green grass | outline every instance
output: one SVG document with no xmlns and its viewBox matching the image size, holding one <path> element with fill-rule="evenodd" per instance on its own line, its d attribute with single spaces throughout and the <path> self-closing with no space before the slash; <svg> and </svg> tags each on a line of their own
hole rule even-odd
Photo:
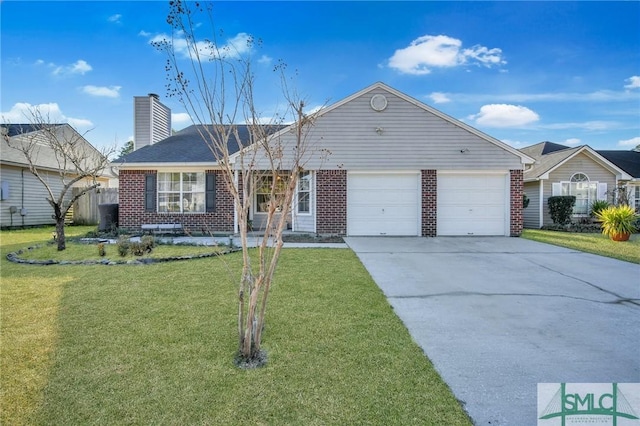
<svg viewBox="0 0 640 426">
<path fill-rule="evenodd" d="M 139 266 L 34 266 L 9 263 L 4 257 L 7 252 L 50 238 L 50 229 L 1 232 L 2 340 L 0 389 L 1 424 L 258 424 L 262 425 L 377 424 L 383 425 L 470 424 L 465 413 L 395 314 L 356 256 L 347 249 L 287 249 L 283 252 L 270 301 L 263 345 L 270 357 L 266 368 L 247 371 L 237 369 L 232 362 L 236 349 L 236 296 L 235 273 L 242 263 L 238 254 L 215 258 Z"/>
<path fill-rule="evenodd" d="M 523 231 L 522 237 L 536 241 L 542 242 L 586 252 L 613 258 L 634 263 L 640 263 L 640 234 L 632 234 L 628 242 L 616 242 L 611 240 L 605 235 L 598 233 L 575 233 L 541 230 L 532 230 L 528 229 Z"/>
</svg>

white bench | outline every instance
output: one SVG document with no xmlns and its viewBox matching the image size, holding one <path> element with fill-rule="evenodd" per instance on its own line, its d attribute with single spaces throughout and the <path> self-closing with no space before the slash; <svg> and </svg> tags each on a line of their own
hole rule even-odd
<svg viewBox="0 0 640 426">
<path fill-rule="evenodd" d="M 143 233 L 165 233 L 182 234 L 183 230 L 182 224 L 178 223 L 173 223 L 171 224 L 145 224 L 141 225 L 141 230 L 142 228 Z"/>
</svg>

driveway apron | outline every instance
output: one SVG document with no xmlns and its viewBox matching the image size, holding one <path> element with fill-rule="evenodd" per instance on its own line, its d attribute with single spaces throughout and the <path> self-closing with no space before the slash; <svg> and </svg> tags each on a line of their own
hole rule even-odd
<svg viewBox="0 0 640 426">
<path fill-rule="evenodd" d="M 518 238 L 498 237 L 438 237 L 434 238 L 350 237 L 345 240 L 356 253 L 410 332 L 477 425 L 536 425 L 538 420 L 537 383 L 617 383 L 640 382 L 640 265 L 630 263 Z"/>
</svg>

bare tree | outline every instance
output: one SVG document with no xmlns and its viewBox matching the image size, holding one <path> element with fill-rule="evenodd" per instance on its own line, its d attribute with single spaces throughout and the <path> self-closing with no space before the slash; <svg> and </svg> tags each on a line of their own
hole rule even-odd
<svg viewBox="0 0 640 426">
<path fill-rule="evenodd" d="M 9 147 L 21 151 L 30 171 L 45 188 L 47 193 L 46 201 L 53 207 L 56 232 L 57 249 L 61 251 L 66 249 L 65 225 L 65 216 L 76 201 L 86 193 L 101 186 L 97 179 L 109 163 L 108 157 L 115 152 L 115 148 L 106 148 L 100 151 L 87 142 L 84 136 L 67 124 L 58 124 L 52 123 L 48 114 L 44 113 L 37 108 L 33 108 L 26 115 L 29 122 L 13 137 L 4 134 L 4 139 Z M 56 185 L 49 177 L 53 173 L 57 175 L 60 186 Z M 73 188 L 81 189 L 74 194 Z"/>
<path fill-rule="evenodd" d="M 282 238 L 293 203 L 300 173 L 312 155 L 325 156 L 326 152 L 314 149 L 307 139 L 316 114 L 305 115 L 305 103 L 288 87 L 284 64 L 280 62 L 276 67 L 283 93 L 284 111 L 266 120 L 257 109 L 254 97 L 255 76 L 252 70 L 251 53 L 257 41 L 248 35 L 242 45 L 229 43 L 222 45 L 217 40 L 211 3 L 190 5 L 181 1 L 171 1 L 167 22 L 172 26 L 172 38 L 159 41 L 154 45 L 167 53 L 168 95 L 178 99 L 201 130 L 201 136 L 208 145 L 220 169 L 227 189 L 233 198 L 242 246 L 243 266 L 239 281 L 238 298 L 238 365 L 250 366 L 261 365 L 266 359 L 261 344 L 268 298 L 283 244 Z M 257 254 L 249 249 L 248 237 L 249 214 L 257 189 L 260 193 L 261 207 L 266 214 L 266 222 L 257 236 L 258 242 Z M 195 22 L 196 16 L 201 17 L 209 24 L 210 38 L 197 39 L 196 32 L 203 32 L 202 22 Z M 284 126 L 285 119 L 294 122 L 289 127 Z"/>
</svg>

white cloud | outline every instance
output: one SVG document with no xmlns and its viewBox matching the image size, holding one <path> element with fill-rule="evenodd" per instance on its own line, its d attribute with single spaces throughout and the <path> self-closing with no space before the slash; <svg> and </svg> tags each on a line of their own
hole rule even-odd
<svg viewBox="0 0 640 426">
<path fill-rule="evenodd" d="M 102 97 L 117 98 L 121 95 L 119 92 L 122 86 L 117 86 L 103 87 L 91 85 L 87 85 L 82 87 L 82 91 L 87 94 L 94 96 Z"/>
<path fill-rule="evenodd" d="M 447 95 L 447 94 L 440 92 L 434 92 L 429 95 L 429 98 L 436 104 L 447 103 L 451 101 L 451 100 Z"/>
<path fill-rule="evenodd" d="M 624 81 L 630 82 L 628 84 L 624 86 L 624 88 L 629 89 L 635 89 L 640 88 L 640 76 L 633 76 L 629 78 Z"/>
<path fill-rule="evenodd" d="M 527 142 L 518 141 L 507 139 L 501 139 L 501 141 L 513 147 L 518 148 L 519 148 L 531 145 L 531 143 Z"/>
<path fill-rule="evenodd" d="M 267 64 L 267 65 L 272 63 L 273 59 L 267 55 L 262 55 L 258 60 L 257 62 L 261 64 Z"/>
<path fill-rule="evenodd" d="M 629 139 L 618 141 L 618 146 L 627 147 L 634 147 L 640 145 L 640 136 Z"/>
<path fill-rule="evenodd" d="M 580 139 L 576 138 L 569 138 L 564 141 L 564 145 L 571 146 L 576 146 L 580 145 L 581 141 Z"/>
<path fill-rule="evenodd" d="M 539 128 L 555 130 L 574 129 L 581 129 L 589 131 L 600 131 L 612 129 L 618 127 L 618 123 L 610 121 L 602 121 L 594 120 L 596 121 L 579 122 L 575 122 L 557 123 L 541 126 Z"/>
<path fill-rule="evenodd" d="M 172 113 L 171 118 L 172 122 L 172 126 L 177 125 L 179 126 L 184 125 L 189 125 L 193 123 L 189 114 L 184 112 L 182 113 Z"/>
<path fill-rule="evenodd" d="M 116 23 L 117 24 L 121 24 L 121 20 L 122 16 L 121 14 L 115 14 L 111 16 L 110 16 L 107 18 L 108 22 Z"/>
<path fill-rule="evenodd" d="M 85 129 L 93 127 L 93 123 L 89 120 L 85 119 L 81 119 L 69 117 L 66 120 L 70 125 L 77 129 Z"/>
<path fill-rule="evenodd" d="M 141 30 L 138 34 L 139 36 L 146 37 L 150 37 L 151 35 L 152 34 L 143 30 Z"/>
<path fill-rule="evenodd" d="M 469 49 L 463 49 L 463 57 L 466 59 L 465 62 L 471 59 L 481 65 L 489 67 L 493 65 L 497 65 L 506 64 L 506 62 L 502 57 L 502 49 L 496 48 L 488 49 L 487 47 L 476 45 Z"/>
<path fill-rule="evenodd" d="M 53 73 L 55 75 L 78 74 L 84 75 L 87 72 L 91 71 L 92 69 L 91 65 L 81 59 L 74 63 L 64 66 L 56 66 L 53 64 L 49 65 L 55 67 Z"/>
<path fill-rule="evenodd" d="M 479 45 L 474 46 L 470 48 L 462 49 L 462 40 L 443 35 L 434 36 L 426 35 L 413 40 L 408 47 L 396 50 L 388 62 L 390 67 L 406 74 L 423 75 L 431 73 L 432 68 L 440 68 L 453 67 L 467 64 L 482 65 L 488 67 L 507 63 L 502 57 L 502 50 L 498 48 L 489 48 Z"/>
<path fill-rule="evenodd" d="M 34 105 L 27 103 L 15 103 L 9 111 L 0 113 L 3 122 L 17 124 L 24 124 L 32 121 L 32 112 L 37 109 L 46 121 L 53 123 L 68 123 L 75 127 L 84 129 L 92 127 L 93 123 L 86 119 L 68 117 L 63 114 L 57 103 L 50 103 Z"/>
<path fill-rule="evenodd" d="M 467 118 L 475 120 L 477 124 L 490 127 L 517 127 L 526 125 L 539 121 L 539 115 L 533 111 L 526 107 L 517 105 L 501 104 L 489 104 L 481 107 L 479 113 Z"/>
<path fill-rule="evenodd" d="M 468 103 L 476 102 L 489 103 L 514 103 L 537 102 L 624 102 L 638 99 L 638 92 L 601 90 L 583 93 L 569 92 L 518 93 L 505 94 L 485 93 L 472 94 L 460 93 L 447 93 L 447 96 L 453 101 Z"/>
<path fill-rule="evenodd" d="M 181 32 L 173 36 L 173 37 L 163 33 L 157 34 L 149 39 L 149 43 L 155 46 L 172 45 L 174 50 L 177 55 L 190 60 L 192 56 L 198 55 L 203 59 L 215 57 L 217 55 L 227 58 L 237 58 L 251 51 L 252 49 L 252 38 L 248 33 L 241 32 L 231 38 L 227 39 L 225 44 L 217 45 L 208 41 L 198 41 L 193 44 L 193 42 L 188 42 Z M 149 35 L 141 31 L 139 35 Z"/>
</svg>

